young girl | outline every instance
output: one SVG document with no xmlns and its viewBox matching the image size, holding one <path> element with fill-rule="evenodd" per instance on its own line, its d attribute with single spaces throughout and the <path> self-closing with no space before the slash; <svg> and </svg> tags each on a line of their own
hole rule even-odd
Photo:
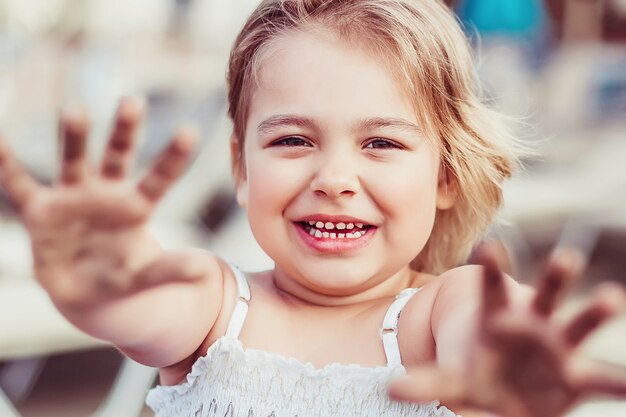
<svg viewBox="0 0 626 417">
<path fill-rule="evenodd" d="M 463 35 L 447 8 L 435 0 L 263 0 L 247 22 L 233 48 L 228 72 L 233 167 L 239 204 L 246 208 L 255 239 L 275 263 L 275 269 L 248 275 L 204 250 L 164 251 L 145 227 L 155 206 L 183 169 L 195 143 L 193 130 L 181 128 L 145 177 L 135 185 L 126 180 L 143 108 L 139 100 L 123 99 L 100 168 L 92 169 L 84 159 L 88 122 L 79 108 L 62 114 L 63 146 L 60 182 L 52 187 L 42 187 L 21 169 L 4 142 L 0 142 L 0 177 L 31 235 L 37 276 L 61 312 L 77 326 L 92 335 L 111 341 L 125 354 L 142 363 L 161 368 L 161 384 L 147 398 L 158 416 L 439 416 L 470 415 L 469 408 L 509 417 L 557 417 L 590 393 L 626 395 L 626 378 L 580 358 L 575 349 L 590 331 L 624 306 L 619 290 L 601 291 L 566 325 L 554 323 L 552 313 L 567 281 L 580 266 L 571 251 L 556 256 L 534 292 L 502 275 L 492 255 L 483 255 L 483 266 L 460 266 L 489 223 L 501 200 L 500 185 L 516 164 L 510 139 L 500 123 L 476 98 L 470 55 Z"/>
</svg>

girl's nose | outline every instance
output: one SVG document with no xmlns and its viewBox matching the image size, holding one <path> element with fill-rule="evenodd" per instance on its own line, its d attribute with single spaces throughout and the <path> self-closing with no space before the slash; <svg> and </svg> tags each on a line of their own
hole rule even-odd
<svg viewBox="0 0 626 417">
<path fill-rule="evenodd" d="M 334 158 L 334 160 L 323 163 L 319 166 L 317 172 L 310 185 L 312 191 L 319 195 L 323 195 L 330 198 L 337 198 L 343 196 L 348 196 L 356 194 L 360 191 L 360 180 L 355 168 L 349 161 L 338 158 Z"/>
</svg>

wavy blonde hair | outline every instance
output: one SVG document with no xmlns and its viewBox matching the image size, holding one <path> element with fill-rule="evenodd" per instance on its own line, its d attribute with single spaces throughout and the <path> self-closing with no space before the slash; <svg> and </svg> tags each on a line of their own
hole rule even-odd
<svg viewBox="0 0 626 417">
<path fill-rule="evenodd" d="M 441 153 L 442 172 L 448 185 L 458 194 L 456 205 L 446 210 L 438 210 L 430 239 L 411 264 L 412 269 L 437 274 L 464 262 L 475 244 L 481 239 L 502 202 L 501 182 L 510 176 L 517 163 L 517 148 L 509 127 L 501 115 L 491 110 L 481 102 L 470 45 L 450 10 L 438 0 L 264 0 L 246 22 L 231 51 L 227 76 L 228 86 L 229 115 L 233 123 L 233 172 L 240 176 L 244 158 L 242 142 L 244 137 L 250 99 L 255 87 L 257 71 L 261 61 L 274 42 L 287 32 L 321 27 L 335 32 L 340 38 L 364 47 L 382 59 L 402 84 L 411 99 L 419 122 L 426 135 L 432 139 Z"/>
</svg>

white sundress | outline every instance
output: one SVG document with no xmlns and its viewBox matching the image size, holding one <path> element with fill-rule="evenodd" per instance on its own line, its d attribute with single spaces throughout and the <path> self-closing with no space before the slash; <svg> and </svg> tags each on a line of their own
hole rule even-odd
<svg viewBox="0 0 626 417">
<path fill-rule="evenodd" d="M 437 402 L 416 404 L 391 400 L 386 392 L 390 381 L 405 374 L 397 342 L 397 322 L 403 308 L 417 289 L 406 289 L 399 294 L 386 313 L 380 333 L 387 358 L 387 365 L 372 368 L 355 365 L 332 364 L 316 369 L 312 364 L 260 350 L 244 349 L 238 337 L 247 313 L 250 291 L 244 274 L 233 266 L 238 288 L 238 299 L 225 335 L 212 344 L 205 355 L 196 361 L 184 382 L 171 386 L 158 386 L 149 391 L 146 403 L 155 411 L 157 417 L 393 417 L 460 417 Z"/>
</svg>

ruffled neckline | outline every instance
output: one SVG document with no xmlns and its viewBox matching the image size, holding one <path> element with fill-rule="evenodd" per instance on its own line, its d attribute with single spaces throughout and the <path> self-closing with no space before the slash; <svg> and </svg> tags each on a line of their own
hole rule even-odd
<svg viewBox="0 0 626 417">
<path fill-rule="evenodd" d="M 252 362 L 277 366 L 284 370 L 302 374 L 307 377 L 316 378 L 327 377 L 340 374 L 343 379 L 348 375 L 352 378 L 363 379 L 371 384 L 373 377 L 385 378 L 402 376 L 407 373 L 403 365 L 369 367 L 357 364 L 330 363 L 322 367 L 317 367 L 309 362 L 304 362 L 296 358 L 256 349 L 246 349 L 240 340 L 222 335 L 208 348 L 207 353 L 196 360 L 187 376 L 185 381 L 175 385 L 158 385 L 150 391 L 148 399 L 157 392 L 169 392 L 179 394 L 184 394 L 193 386 L 198 377 L 203 375 L 212 362 L 214 357 L 221 352 L 230 350 L 244 359 L 246 363 Z"/>
<path fill-rule="evenodd" d="M 382 365 L 374 367 L 370 367 L 357 364 L 344 364 L 335 362 L 327 364 L 321 367 L 317 367 L 310 362 L 305 362 L 296 358 L 266 351 L 257 349 L 244 348 L 242 342 L 238 339 L 228 338 L 223 336 L 211 346 L 208 351 L 219 341 L 223 344 L 230 343 L 233 347 L 249 357 L 256 357 L 265 362 L 284 363 L 291 367 L 296 371 L 300 372 L 307 376 L 317 377 L 324 376 L 337 372 L 345 373 L 346 370 L 361 373 L 367 373 L 370 378 L 372 373 L 384 373 L 397 372 L 397 369 L 405 370 L 402 365 L 395 367 Z"/>
<path fill-rule="evenodd" d="M 223 354 L 230 356 L 229 361 L 245 366 L 259 366 L 263 369 L 279 368 L 282 373 L 303 376 L 312 381 L 328 378 L 332 379 L 349 380 L 351 384 L 361 385 L 377 391 L 381 389 L 391 380 L 406 375 L 405 366 L 397 365 L 369 367 L 356 364 L 331 363 L 321 367 L 315 367 L 311 362 L 304 362 L 299 359 L 256 349 L 244 349 L 243 345 L 240 340 L 223 335 L 208 348 L 206 355 L 199 357 L 195 362 L 185 380 L 177 385 L 159 385 L 149 391 L 146 402 L 152 409 L 157 410 L 176 402 L 176 397 L 181 397 L 190 392 L 201 376 L 208 372 L 211 367 L 219 366 L 219 356 Z M 405 407 L 410 407 L 416 416 L 459 417 L 436 401 L 425 404 L 394 403 L 392 408 Z"/>
</svg>

